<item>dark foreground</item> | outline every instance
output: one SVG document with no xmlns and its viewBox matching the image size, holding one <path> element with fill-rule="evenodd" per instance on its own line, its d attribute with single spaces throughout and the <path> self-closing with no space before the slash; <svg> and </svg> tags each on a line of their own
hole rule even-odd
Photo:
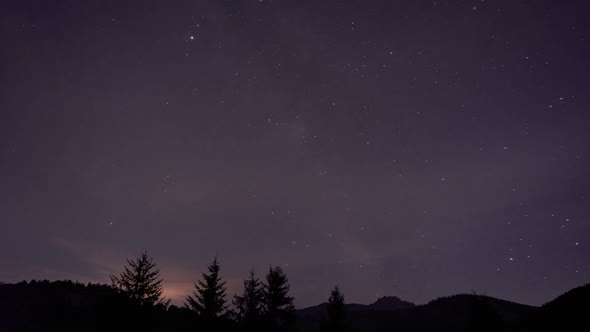
<svg viewBox="0 0 590 332">
<path fill-rule="evenodd" d="M 235 322 L 229 317 L 213 322 L 205 322 L 190 310 L 173 306 L 141 306 L 109 286 L 90 284 L 86 285 L 69 281 L 39 282 L 0 284 L 0 331 L 148 331 L 203 331 L 207 330 L 224 331 L 259 331 L 270 330 L 262 324 L 258 326 L 243 326 Z M 456 295 L 435 300 L 425 305 L 415 306 L 395 298 L 387 298 L 367 306 L 350 304 L 346 306 L 346 331 L 533 331 L 559 331 L 588 330 L 588 311 L 590 300 L 590 284 L 573 289 L 540 307 L 534 307 L 478 295 Z M 320 331 L 326 305 L 321 305 L 297 311 L 297 330 L 302 331 Z"/>
</svg>

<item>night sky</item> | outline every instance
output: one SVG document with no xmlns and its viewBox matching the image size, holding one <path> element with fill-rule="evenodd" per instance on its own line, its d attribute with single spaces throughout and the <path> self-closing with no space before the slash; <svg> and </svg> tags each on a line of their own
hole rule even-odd
<svg viewBox="0 0 590 332">
<path fill-rule="evenodd" d="M 121 272 L 127 257 L 137 257 L 144 249 L 155 258 L 165 280 L 166 295 L 179 305 L 216 254 L 232 294 L 241 291 L 241 281 L 253 266 L 263 275 L 271 264 L 285 268 L 298 308 L 326 301 L 332 286 L 338 283 L 349 302 L 371 303 L 379 296 L 392 295 L 421 304 L 440 296 L 472 291 L 536 306 L 590 280 L 590 9 L 589 1 L 494 0 L 345 0 L 73 1 L 2 1 L 0 8 L 0 281 L 11 282 L 33 279 L 67 279 L 108 283 L 108 274 Z"/>
</svg>

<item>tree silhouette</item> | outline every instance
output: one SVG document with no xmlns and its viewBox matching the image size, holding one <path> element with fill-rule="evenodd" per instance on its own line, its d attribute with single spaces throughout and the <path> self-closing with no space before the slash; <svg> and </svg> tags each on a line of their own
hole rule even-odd
<svg viewBox="0 0 590 332">
<path fill-rule="evenodd" d="M 164 330 L 159 326 L 164 326 L 166 310 L 163 306 L 155 306 L 143 305 L 110 285 L 73 282 L 68 280 L 51 282 L 46 280 L 38 281 L 33 280 L 29 283 L 23 281 L 17 284 L 0 285 L 0 331 L 37 332 L 41 331 L 48 332 L 56 331 L 65 332 L 82 331 L 86 332 L 113 331 L 127 331 L 158 332 Z"/>
<path fill-rule="evenodd" d="M 159 304 L 166 306 L 171 302 L 162 297 L 163 291 L 162 280 L 159 275 L 160 271 L 156 266 L 152 258 L 144 251 L 139 258 L 133 260 L 127 259 L 127 264 L 124 271 L 120 276 L 109 275 L 113 286 L 129 296 L 132 299 L 137 301 L 141 304 L 146 304 L 150 305 Z"/>
<path fill-rule="evenodd" d="M 249 278 L 243 281 L 244 291 L 242 295 L 235 295 L 234 298 L 233 303 L 236 308 L 236 319 L 246 325 L 250 326 L 256 323 L 260 318 L 264 309 L 264 290 L 262 282 L 257 278 L 253 269 L 251 269 Z"/>
<path fill-rule="evenodd" d="M 321 326 L 322 331 L 328 332 L 345 331 L 345 324 L 344 320 L 345 316 L 344 305 L 344 297 L 340 290 L 337 284 L 331 292 L 326 310 L 326 316 L 323 318 Z"/>
<path fill-rule="evenodd" d="M 265 314 L 273 330 L 278 331 L 289 331 L 294 329 L 295 321 L 295 311 L 293 301 L 294 299 L 288 295 L 290 288 L 287 277 L 281 267 L 274 267 L 270 266 L 269 271 L 266 277 L 266 284 L 264 290 L 264 294 Z"/>
<path fill-rule="evenodd" d="M 225 281 L 223 281 L 219 273 L 220 267 L 217 257 L 216 256 L 212 263 L 208 268 L 209 274 L 204 273 L 202 274 L 203 280 L 199 280 L 195 285 L 196 290 L 193 294 L 193 296 L 187 296 L 187 307 L 197 311 L 200 317 L 204 318 L 206 320 L 214 320 L 224 314 L 226 309 L 226 301 L 225 297 L 226 293 Z"/>
</svg>

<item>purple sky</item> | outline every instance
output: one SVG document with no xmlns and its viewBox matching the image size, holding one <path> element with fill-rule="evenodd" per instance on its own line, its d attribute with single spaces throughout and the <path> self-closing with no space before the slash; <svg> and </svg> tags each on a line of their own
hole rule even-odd
<svg viewBox="0 0 590 332">
<path fill-rule="evenodd" d="M 421 304 L 439 296 L 472 291 L 536 306 L 590 280 L 590 129 L 590 5 L 589 1 L 506 0 L 492 1 L 341 0 L 71 1 L 4 1 L 0 6 L 0 85 L 0 282 L 47 278 L 106 282 L 110 273 L 120 272 L 126 259 L 147 249 L 161 268 L 167 295 L 180 304 L 213 257 L 218 254 L 231 294 L 241 290 L 241 281 L 253 265 L 263 275 L 271 263 L 286 268 L 298 308 L 324 301 L 337 282 L 350 302 L 367 303 L 388 294 Z"/>
</svg>

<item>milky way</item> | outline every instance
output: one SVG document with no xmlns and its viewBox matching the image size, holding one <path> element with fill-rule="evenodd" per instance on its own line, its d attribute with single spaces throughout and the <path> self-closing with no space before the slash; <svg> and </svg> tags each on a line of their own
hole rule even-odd
<svg viewBox="0 0 590 332">
<path fill-rule="evenodd" d="M 590 4 L 586 1 L 472 1 L 264 0 L 203 1 L 7 1 L 0 6 L 1 68 L 0 84 L 0 280 L 7 282 L 43 278 L 103 282 L 122 269 L 125 259 L 146 250 L 156 259 L 166 283 L 166 295 L 180 304 L 216 254 L 233 295 L 252 266 L 263 275 L 269 264 L 284 266 L 298 307 L 324 302 L 332 286 L 338 282 L 348 301 L 366 303 L 388 294 L 421 304 L 439 296 L 472 291 L 529 304 L 540 304 L 590 279 L 589 129 L 590 119 Z"/>
</svg>

